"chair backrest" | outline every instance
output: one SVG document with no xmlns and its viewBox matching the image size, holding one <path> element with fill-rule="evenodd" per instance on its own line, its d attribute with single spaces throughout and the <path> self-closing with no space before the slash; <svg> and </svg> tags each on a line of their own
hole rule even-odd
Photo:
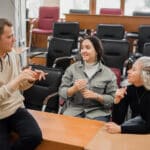
<svg viewBox="0 0 150 150">
<path fill-rule="evenodd" d="M 118 87 L 120 87 L 121 79 L 121 70 L 117 68 L 110 68 L 114 73 L 115 74 L 117 79 L 117 83 Z"/>
<path fill-rule="evenodd" d="M 150 12 L 138 11 L 134 11 L 133 14 L 133 16 L 150 16 Z"/>
<path fill-rule="evenodd" d="M 149 43 L 145 43 L 144 45 L 143 54 L 145 56 L 150 56 L 150 41 Z"/>
<path fill-rule="evenodd" d="M 109 67 L 114 68 L 119 68 L 122 72 L 123 70 L 123 68 L 125 60 L 127 60 L 129 56 L 129 42 L 125 40 L 102 40 L 102 42 L 104 50 L 103 58 L 104 60 L 104 64 Z"/>
<path fill-rule="evenodd" d="M 122 15 L 122 10 L 118 8 L 101 8 L 99 13 L 101 14 L 99 15 Z"/>
<path fill-rule="evenodd" d="M 77 22 L 56 22 L 55 24 L 54 22 L 53 33 L 53 37 L 61 38 L 66 39 L 70 39 L 74 40 L 74 44 L 73 48 L 77 48 L 78 44 L 79 30 L 80 30 L 79 27 L 79 23 Z"/>
<path fill-rule="evenodd" d="M 110 39 L 117 40 L 122 39 L 124 38 L 125 30 L 123 25 L 119 24 L 100 24 L 97 26 L 96 35 L 99 37 L 97 38 L 104 39 Z"/>
<path fill-rule="evenodd" d="M 150 25 L 141 25 L 139 28 L 139 32 L 138 43 L 138 47 L 137 51 L 141 53 L 143 53 L 143 51 L 144 43 L 149 42 L 150 42 Z"/>
<path fill-rule="evenodd" d="M 48 52 L 47 57 L 47 66 L 53 67 L 52 66 L 53 64 L 55 59 L 61 57 L 67 56 L 71 56 L 72 51 L 74 42 L 74 40 L 70 39 L 65 39 L 53 37 L 49 42 Z M 65 70 L 66 68 L 70 63 L 69 64 L 70 60 L 63 60 L 63 63 L 62 61 L 57 63 L 57 67 L 56 65 L 57 68 L 61 68 Z"/>
<path fill-rule="evenodd" d="M 70 8 L 69 13 L 80 14 L 89 14 L 89 10 L 81 9 L 71 9 Z"/>
<path fill-rule="evenodd" d="M 40 29 L 51 30 L 53 27 L 53 23 L 58 21 L 59 17 L 59 7 L 51 7 L 41 6 L 39 9 L 39 15 L 38 26 Z"/>
<path fill-rule="evenodd" d="M 63 72 L 62 70 L 53 68 L 48 68 L 43 66 L 33 65 L 35 66 L 31 66 L 34 68 L 43 70 L 43 71 L 48 73 L 47 77 L 46 75 L 46 80 L 37 81 L 31 88 L 25 91 L 24 92 L 23 94 L 25 98 L 25 100 L 24 102 L 26 107 L 32 109 L 37 110 L 41 110 L 43 105 L 43 102 L 46 96 L 48 96 L 50 94 L 54 93 L 58 91 L 59 85 L 60 85 Z M 49 100 L 48 104 L 46 108 L 46 111 L 50 112 L 54 112 L 57 113 L 58 111 L 59 103 L 59 99 L 58 95 Z"/>
</svg>

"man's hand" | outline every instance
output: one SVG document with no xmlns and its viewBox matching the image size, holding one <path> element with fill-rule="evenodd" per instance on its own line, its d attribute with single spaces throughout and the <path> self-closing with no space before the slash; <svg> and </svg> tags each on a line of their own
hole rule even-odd
<svg viewBox="0 0 150 150">
<path fill-rule="evenodd" d="M 29 81 L 29 82 L 33 82 L 37 80 L 35 77 L 36 77 L 37 73 L 30 68 L 32 67 L 28 67 L 28 68 L 23 69 L 19 75 L 16 79 L 18 82 Z"/>
<path fill-rule="evenodd" d="M 40 80 L 45 79 L 43 80 L 47 79 L 45 77 L 48 73 L 43 72 L 45 71 L 35 69 L 35 73 L 36 73 L 34 77 L 35 77 L 36 80 Z"/>
</svg>

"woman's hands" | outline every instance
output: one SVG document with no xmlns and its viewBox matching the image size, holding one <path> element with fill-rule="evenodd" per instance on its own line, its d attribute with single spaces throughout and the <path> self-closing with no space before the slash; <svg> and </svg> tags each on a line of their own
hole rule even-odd
<svg viewBox="0 0 150 150">
<path fill-rule="evenodd" d="M 83 79 L 79 79 L 75 81 L 73 86 L 68 89 L 67 94 L 68 96 L 72 96 L 73 95 L 77 92 L 80 92 L 83 96 L 85 99 L 95 99 L 99 101 L 102 101 L 103 97 L 100 95 L 88 89 L 87 86 L 88 83 L 87 80 Z"/>
<path fill-rule="evenodd" d="M 115 105 L 116 104 L 120 103 L 121 99 L 125 97 L 124 96 L 128 93 L 126 92 L 127 88 L 126 86 L 125 88 L 123 88 L 117 89 L 114 100 Z"/>
<path fill-rule="evenodd" d="M 72 87 L 68 88 L 67 92 L 67 96 L 69 96 L 69 97 L 74 95 L 76 93 L 83 90 L 87 87 L 87 80 L 83 79 L 79 79 L 75 81 Z"/>
<path fill-rule="evenodd" d="M 120 126 L 113 122 L 108 122 L 110 123 L 106 123 L 105 128 L 106 126 L 106 130 L 107 132 L 115 134 L 116 133 L 121 133 L 121 126 Z"/>
<path fill-rule="evenodd" d="M 84 98 L 95 99 L 97 99 L 97 94 L 96 93 L 92 91 L 87 89 L 83 89 L 82 91 L 81 89 L 81 92 Z"/>
<path fill-rule="evenodd" d="M 83 79 L 79 79 L 75 81 L 73 87 L 74 85 L 74 87 L 76 91 L 77 93 L 77 91 L 81 91 L 87 87 L 87 80 Z"/>
</svg>

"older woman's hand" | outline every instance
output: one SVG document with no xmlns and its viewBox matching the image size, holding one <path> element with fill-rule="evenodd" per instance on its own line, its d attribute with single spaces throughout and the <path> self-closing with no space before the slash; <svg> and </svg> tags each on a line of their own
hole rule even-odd
<svg viewBox="0 0 150 150">
<path fill-rule="evenodd" d="M 120 126 L 113 122 L 108 122 L 110 123 L 106 123 L 105 127 L 106 127 L 107 132 L 115 134 L 116 133 L 121 133 L 121 126 Z"/>
<path fill-rule="evenodd" d="M 117 89 L 114 100 L 114 103 L 117 104 L 121 101 L 122 97 L 123 99 L 126 93 L 127 94 L 126 90 L 127 88 L 126 87 L 124 88 Z"/>
</svg>

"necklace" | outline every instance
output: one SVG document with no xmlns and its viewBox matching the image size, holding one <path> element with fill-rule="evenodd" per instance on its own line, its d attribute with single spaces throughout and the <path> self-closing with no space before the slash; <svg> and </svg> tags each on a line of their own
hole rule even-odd
<svg viewBox="0 0 150 150">
<path fill-rule="evenodd" d="M 147 91 L 144 91 L 144 92 L 140 94 L 138 91 L 138 89 L 136 89 L 136 94 L 138 101 L 138 105 L 139 103 L 140 105 L 141 101 L 145 95 Z"/>
</svg>

